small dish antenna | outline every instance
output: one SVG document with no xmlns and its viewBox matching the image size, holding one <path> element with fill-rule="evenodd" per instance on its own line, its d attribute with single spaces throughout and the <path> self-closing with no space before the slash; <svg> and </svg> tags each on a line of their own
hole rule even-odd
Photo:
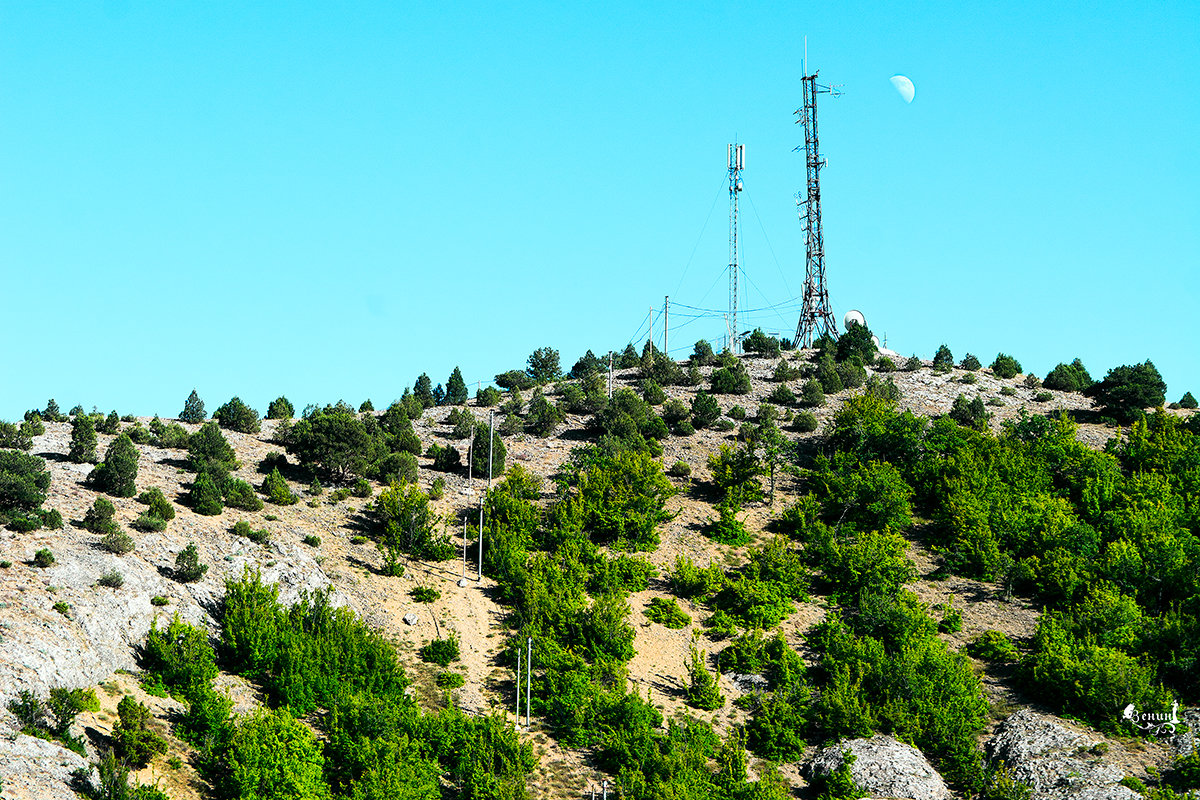
<svg viewBox="0 0 1200 800">
<path fill-rule="evenodd" d="M 866 323 L 865 316 L 859 310 L 849 310 L 844 317 L 844 326 L 847 330 L 852 325 L 861 325 L 865 327 Z"/>
</svg>

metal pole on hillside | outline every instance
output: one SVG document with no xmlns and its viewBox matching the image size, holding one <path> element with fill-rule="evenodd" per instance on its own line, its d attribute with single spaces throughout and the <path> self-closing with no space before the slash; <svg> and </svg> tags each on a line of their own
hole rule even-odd
<svg viewBox="0 0 1200 800">
<path fill-rule="evenodd" d="M 521 652 L 518 647 L 517 653 L 518 659 L 515 684 L 516 688 L 516 725 L 519 730 L 520 724 L 520 703 L 521 695 L 520 686 L 521 664 Z"/>
<path fill-rule="evenodd" d="M 669 324 L 669 296 L 664 296 L 664 346 L 663 351 L 664 355 L 669 354 L 668 342 Z"/>
<path fill-rule="evenodd" d="M 531 675 L 532 653 L 532 637 L 528 637 L 527 642 L 528 649 L 526 663 L 527 674 L 526 687 L 526 728 L 530 728 L 531 700 Z"/>
</svg>

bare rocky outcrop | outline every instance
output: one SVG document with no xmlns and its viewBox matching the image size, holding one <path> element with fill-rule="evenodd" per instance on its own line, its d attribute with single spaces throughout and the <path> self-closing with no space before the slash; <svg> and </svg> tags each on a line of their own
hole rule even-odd
<svg viewBox="0 0 1200 800">
<path fill-rule="evenodd" d="M 68 787 L 72 773 L 87 766 L 83 758 L 57 743 L 14 732 L 9 725 L 4 724 L 4 730 L 0 735 L 0 774 L 4 780 L 3 791 L 6 800 L 77 800 L 78 796 Z"/>
<path fill-rule="evenodd" d="M 810 762 L 808 771 L 814 778 L 827 776 L 843 764 L 843 751 L 849 750 L 856 758 L 849 768 L 856 784 L 873 797 L 906 798 L 913 800 L 948 800 L 950 793 L 944 781 L 920 751 L 889 736 L 877 735 L 870 738 L 854 739 L 820 750 Z"/>
<path fill-rule="evenodd" d="M 1099 742 L 1050 718 L 1027 709 L 1022 709 L 1008 718 L 986 746 L 991 762 L 1003 761 L 1013 778 L 1031 787 L 1033 800 L 1135 800 L 1139 795 L 1119 783 L 1125 775 L 1120 769 L 1102 762 L 1096 748 Z"/>
</svg>

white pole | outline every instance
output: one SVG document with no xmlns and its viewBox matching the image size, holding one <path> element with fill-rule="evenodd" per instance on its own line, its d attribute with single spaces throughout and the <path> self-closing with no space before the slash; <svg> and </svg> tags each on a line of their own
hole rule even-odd
<svg viewBox="0 0 1200 800">
<path fill-rule="evenodd" d="M 464 514 L 463 521 L 462 549 L 463 555 L 462 567 L 463 567 L 462 577 L 466 579 L 467 565 L 467 518 Z"/>
<path fill-rule="evenodd" d="M 664 296 L 664 346 L 663 351 L 665 355 L 669 353 L 668 343 L 669 323 L 669 296 Z"/>
<path fill-rule="evenodd" d="M 517 653 L 518 657 L 518 661 L 516 673 L 516 679 L 515 683 L 516 687 L 516 721 L 518 730 L 520 726 L 520 686 L 521 664 L 521 652 L 519 647 Z"/>
<path fill-rule="evenodd" d="M 487 491 L 490 492 L 490 486 L 492 479 L 493 455 L 494 433 L 494 411 L 489 411 L 489 448 L 488 471 L 488 480 Z"/>
<path fill-rule="evenodd" d="M 531 693 L 531 674 L 532 652 L 532 637 L 528 637 L 527 642 L 528 651 L 526 662 L 527 675 L 526 686 L 526 728 L 530 728 L 531 700 L 530 702 Z"/>
<path fill-rule="evenodd" d="M 608 398 L 611 399 L 613 392 L 613 354 L 611 350 L 609 354 L 608 375 Z"/>
</svg>

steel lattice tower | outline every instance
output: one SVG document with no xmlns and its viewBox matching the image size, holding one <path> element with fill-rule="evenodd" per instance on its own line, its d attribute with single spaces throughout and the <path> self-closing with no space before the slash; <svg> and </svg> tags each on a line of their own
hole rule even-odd
<svg viewBox="0 0 1200 800">
<path fill-rule="evenodd" d="M 727 315 L 727 331 L 730 353 L 738 353 L 738 274 L 740 267 L 740 256 L 738 236 L 739 195 L 742 190 L 741 172 L 744 167 L 744 145 L 736 144 L 728 144 L 728 167 L 730 200 L 729 215 L 729 303 Z"/>
<path fill-rule="evenodd" d="M 815 70 L 813 75 L 802 77 L 804 103 L 803 108 L 796 111 L 797 124 L 803 124 L 805 136 L 804 149 L 806 161 L 806 194 L 796 193 L 797 201 L 806 236 L 806 275 L 803 293 L 803 304 L 796 331 L 795 341 L 796 347 L 811 347 L 814 340 L 826 336 L 836 339 L 838 335 L 836 321 L 831 309 L 826 282 L 820 197 L 819 172 L 825 165 L 818 146 L 816 94 L 828 93 L 835 97 L 841 92 L 833 86 L 816 84 L 817 74 Z"/>
</svg>

